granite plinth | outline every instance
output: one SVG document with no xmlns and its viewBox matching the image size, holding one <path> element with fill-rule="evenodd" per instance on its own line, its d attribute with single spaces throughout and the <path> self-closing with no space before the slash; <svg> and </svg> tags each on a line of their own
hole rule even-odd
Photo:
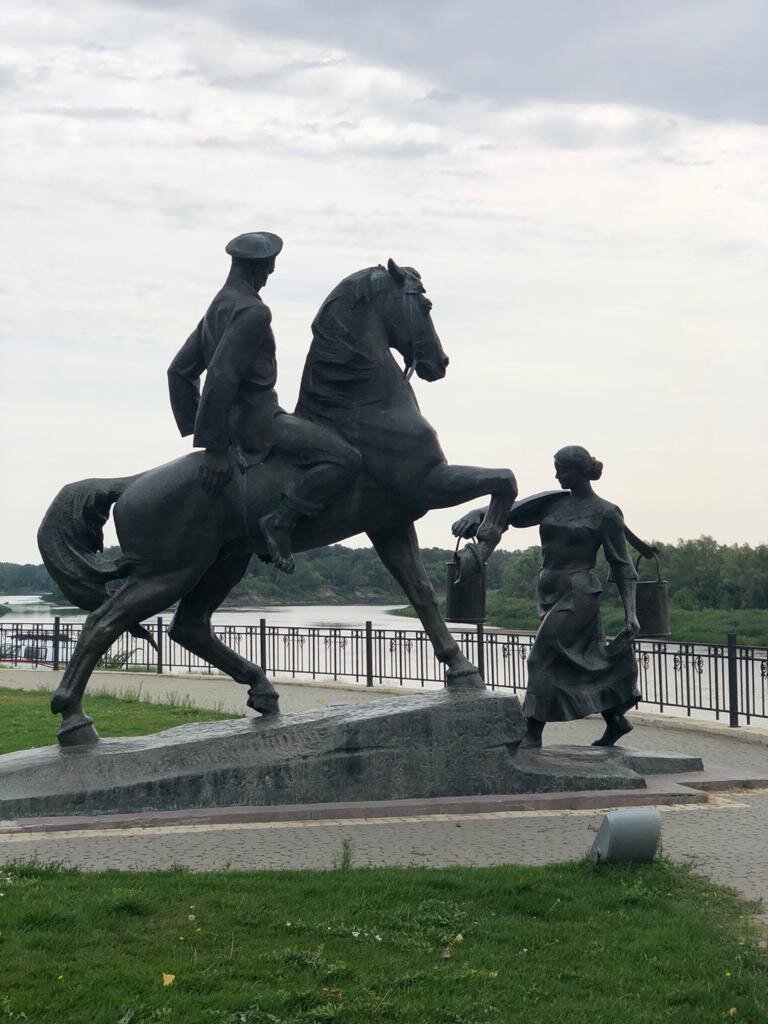
<svg viewBox="0 0 768 1024">
<path fill-rule="evenodd" d="M 525 731 L 519 702 L 514 696 L 475 690 L 432 693 L 406 700 L 395 698 L 287 715 L 182 726 L 149 736 L 107 740 L 85 748 L 47 747 L 0 756 L 0 818 L 178 810 L 205 807 L 262 806 L 546 792 L 645 788 L 636 752 L 587 747 L 517 749 Z M 696 770 L 695 759 L 687 759 L 683 770 Z"/>
<path fill-rule="evenodd" d="M 589 762 L 590 756 L 603 755 L 597 759 L 605 764 L 623 765 L 641 775 L 667 775 L 703 771 L 703 763 L 701 758 L 697 756 L 677 753 L 634 749 L 622 746 L 609 748 L 587 747 L 576 745 L 552 745 L 537 751 L 544 759 L 558 757 L 576 757 L 581 764 Z"/>
</svg>

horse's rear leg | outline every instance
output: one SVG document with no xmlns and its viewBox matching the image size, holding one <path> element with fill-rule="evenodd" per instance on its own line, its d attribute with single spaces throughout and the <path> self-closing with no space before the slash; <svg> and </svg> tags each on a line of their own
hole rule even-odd
<svg viewBox="0 0 768 1024">
<path fill-rule="evenodd" d="M 188 569 L 165 577 L 146 578 L 134 576 L 99 608 L 87 617 L 76 647 L 51 702 L 52 713 L 62 713 L 63 719 L 58 735 L 59 743 L 67 746 L 97 742 L 98 735 L 89 717 L 82 710 L 82 699 L 88 680 L 99 659 L 122 633 L 142 619 L 162 611 L 175 601 L 184 590 L 194 583 L 195 575 Z"/>
<path fill-rule="evenodd" d="M 389 530 L 368 533 L 376 551 L 384 564 L 400 585 L 417 613 L 431 641 L 437 658 L 446 665 L 446 685 L 450 687 L 462 687 L 483 688 L 484 684 L 476 668 L 465 656 L 447 627 L 437 604 L 434 591 L 421 559 L 415 526 L 411 523 L 404 527 L 400 526 Z"/>
<path fill-rule="evenodd" d="M 261 667 L 247 660 L 220 641 L 212 631 L 211 615 L 243 576 L 250 559 L 250 551 L 240 549 L 224 555 L 213 564 L 197 584 L 181 601 L 169 631 L 170 638 L 230 676 L 237 682 L 249 686 L 247 705 L 262 714 L 278 712 L 278 696 Z"/>
</svg>

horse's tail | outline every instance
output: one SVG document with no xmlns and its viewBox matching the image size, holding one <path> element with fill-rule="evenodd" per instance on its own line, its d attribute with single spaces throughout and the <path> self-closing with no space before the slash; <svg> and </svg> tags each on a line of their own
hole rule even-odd
<svg viewBox="0 0 768 1024">
<path fill-rule="evenodd" d="M 67 598 L 83 610 L 96 610 L 109 598 L 107 584 L 131 574 L 131 559 L 123 555 L 108 556 L 103 553 L 103 527 L 109 517 L 111 507 L 137 476 L 112 479 L 90 479 L 65 485 L 57 495 L 45 515 L 38 531 L 38 545 L 47 571 Z M 144 628 L 137 624 L 130 629 L 131 635 L 147 640 L 154 647 L 156 642 Z"/>
</svg>

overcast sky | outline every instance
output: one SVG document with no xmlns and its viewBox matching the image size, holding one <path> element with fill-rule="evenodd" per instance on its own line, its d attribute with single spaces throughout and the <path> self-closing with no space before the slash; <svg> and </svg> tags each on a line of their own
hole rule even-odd
<svg viewBox="0 0 768 1024">
<path fill-rule="evenodd" d="M 725 543 L 768 540 L 768 357 L 768 259 L 768 14 L 764 0 L 526 0 L 421 1 L 302 0 L 113 3 L 103 0 L 32 1 L 6 8 L 0 36 L 3 154 L 2 476 L 3 502 L 0 560 L 38 562 L 35 529 L 56 490 L 71 479 L 132 474 L 185 453 L 168 407 L 165 370 L 227 274 L 226 241 L 241 231 L 264 229 L 280 233 L 286 245 L 263 297 L 272 308 L 278 346 L 280 403 L 292 409 L 314 314 L 325 295 L 348 273 L 392 258 L 419 268 L 434 306 L 434 322 L 452 362 L 445 381 L 414 383 L 423 412 L 438 430 L 449 461 L 514 468 L 523 494 L 554 486 L 551 454 L 564 444 L 582 443 L 606 464 L 599 492 L 620 505 L 636 533 L 666 541 L 708 533 Z M 455 512 L 434 512 L 418 526 L 423 544 L 446 546 Z M 503 546 L 536 544 L 536 531 L 512 531 Z"/>
</svg>

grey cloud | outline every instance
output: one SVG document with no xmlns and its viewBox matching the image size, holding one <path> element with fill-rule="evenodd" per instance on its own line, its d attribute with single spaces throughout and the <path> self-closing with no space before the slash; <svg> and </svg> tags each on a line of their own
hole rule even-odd
<svg viewBox="0 0 768 1024">
<path fill-rule="evenodd" d="M 768 122 L 768 86 L 765 55 L 768 50 L 768 10 L 762 0 L 646 0 L 642 3 L 618 3 L 613 0 L 550 0 L 544 5 L 524 0 L 442 0 L 437 16 L 434 4 L 415 4 L 410 0 L 390 0 L 385 4 L 353 4 L 346 0 L 286 0 L 280 3 L 254 5 L 250 0 L 231 0 L 214 8 L 205 0 L 137 0 L 137 6 L 178 12 L 191 9 L 222 22 L 243 33 L 277 35 L 345 49 L 365 59 L 424 76 L 436 85 L 438 103 L 455 93 L 476 96 L 509 106 L 532 99 L 596 103 L 619 102 L 673 111 L 700 118 Z"/>
<path fill-rule="evenodd" d="M 415 159 L 446 152 L 448 147 L 441 143 L 416 140 L 359 142 L 335 139 L 331 147 L 320 152 L 301 143 L 283 137 L 263 134 L 248 138 L 238 138 L 227 136 L 207 136 L 191 143 L 196 147 L 215 150 L 260 150 L 266 152 L 286 152 L 323 160 L 345 158 L 355 155 L 380 159 Z"/>
<path fill-rule="evenodd" d="M 579 121 L 565 116 L 546 116 L 527 125 L 523 130 L 524 134 L 546 144 L 553 145 L 557 148 L 576 151 L 599 146 L 621 146 L 632 145 L 655 146 L 663 142 L 678 127 L 674 120 L 663 118 L 644 118 L 636 122 L 624 125 L 597 124 Z"/>
<path fill-rule="evenodd" d="M 50 107 L 36 108 L 33 113 L 49 116 L 55 116 L 83 120 L 109 121 L 144 120 L 168 121 L 189 121 L 188 111 L 176 114 L 165 114 L 138 108 L 116 107 L 86 107 L 64 106 L 52 106 Z"/>
<path fill-rule="evenodd" d="M 425 99 L 429 101 L 441 104 L 453 104 L 461 100 L 460 94 L 454 92 L 442 89 L 432 89 L 426 94 Z"/>
<path fill-rule="evenodd" d="M 204 78 L 209 85 L 240 91 L 249 92 L 256 90 L 269 90 L 279 85 L 292 76 L 311 70 L 323 70 L 343 62 L 339 59 L 328 59 L 327 61 L 309 60 L 300 60 L 290 61 L 268 71 L 249 73 L 212 74 L 201 67 L 195 73 Z"/>
<path fill-rule="evenodd" d="M 424 157 L 439 153 L 444 153 L 448 151 L 448 146 L 442 143 L 413 140 L 405 140 L 398 142 L 373 142 L 365 144 L 357 143 L 342 147 L 344 152 L 387 159 L 408 159 Z"/>
<path fill-rule="evenodd" d="M 0 91 L 8 91 L 14 89 L 17 83 L 17 76 L 13 68 L 7 65 L 0 65 Z"/>
</svg>

